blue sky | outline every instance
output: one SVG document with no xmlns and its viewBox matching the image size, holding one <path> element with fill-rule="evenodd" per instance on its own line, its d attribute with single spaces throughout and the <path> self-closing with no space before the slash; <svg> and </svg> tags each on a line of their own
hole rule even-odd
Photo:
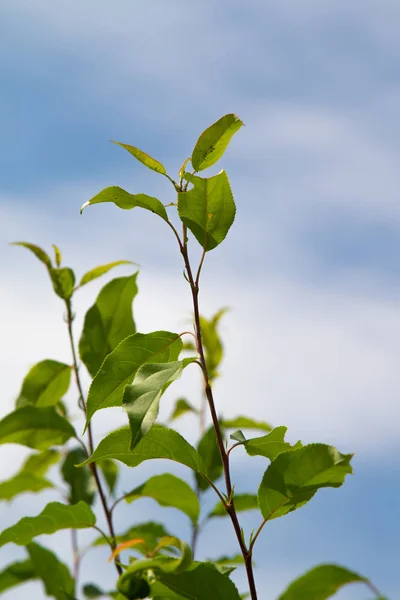
<svg viewBox="0 0 400 600">
<path fill-rule="evenodd" d="M 206 258 L 202 296 L 203 312 L 209 314 L 226 304 L 233 308 L 221 327 L 227 347 L 224 376 L 215 388 L 221 411 L 230 415 L 245 412 L 288 427 L 292 438 L 333 443 L 345 452 L 356 451 L 355 474 L 341 490 L 330 490 L 290 517 L 274 522 L 260 543 L 256 558 L 261 596 L 273 600 L 291 579 L 318 562 L 335 561 L 370 576 L 388 596 L 396 597 L 399 523 L 397 454 L 399 449 L 398 363 L 400 331 L 399 277 L 400 225 L 399 192 L 399 3 L 394 0 L 374 0 L 318 3 L 307 0 L 190 3 L 182 0 L 54 2 L 47 0 L 3 0 L 0 6 L 0 102 L 3 142 L 0 146 L 0 248 L 3 284 L 0 297 L 2 338 L 6 340 L 0 358 L 4 374 L 2 415 L 10 410 L 22 378 L 32 364 L 45 357 L 69 360 L 59 305 L 51 296 L 44 272 L 23 252 L 6 244 L 20 238 L 48 247 L 52 242 L 61 245 L 67 262 L 81 272 L 98 263 L 127 257 L 142 265 L 136 317 L 141 330 L 180 328 L 191 311 L 181 272 L 180 256 L 163 224 L 137 210 L 127 214 L 107 206 L 92 207 L 80 218 L 79 206 L 106 185 L 118 184 L 132 192 L 144 192 L 172 201 L 169 183 L 146 170 L 108 140 L 135 144 L 162 161 L 173 175 L 179 168 L 201 131 L 224 113 L 236 112 L 245 122 L 220 164 L 229 174 L 238 208 L 237 218 L 225 243 Z M 261 474 L 239 459 L 236 473 L 244 491 L 252 490 Z M 223 523 L 205 530 L 200 550 L 205 555 L 227 529 Z M 2 510 L 0 525 L 5 526 L 26 513 L 26 500 Z M 19 447 L 2 447 L 0 457 L 4 478 L 13 471 L 8 457 L 23 458 Z M 94 285 L 77 301 L 78 326 L 98 290 Z M 112 577 L 112 570 L 104 571 L 104 556 L 86 562 L 92 577 Z M 196 379 L 187 374 L 175 389 L 196 399 Z M 15 600 L 30 590 L 35 599 L 43 594 L 37 583 L 4 596 Z M 69 560 L 64 537 L 42 539 Z M 108 429 L 110 417 L 100 414 L 96 422 L 98 437 Z M 354 589 L 337 597 L 368 600 L 368 593 Z M 29 514 L 37 513 L 44 498 L 29 496 Z M 180 428 L 194 440 L 196 426 L 186 419 Z M 0 565 L 10 557 L 9 547 L 0 551 Z M 172 511 L 166 511 L 170 523 L 181 525 Z M 247 515 L 245 521 L 251 530 L 257 516 Z M 111 410 L 113 424 L 122 417 Z M 154 509 L 142 505 L 143 516 Z M 168 398 L 161 414 L 168 414 Z"/>
</svg>

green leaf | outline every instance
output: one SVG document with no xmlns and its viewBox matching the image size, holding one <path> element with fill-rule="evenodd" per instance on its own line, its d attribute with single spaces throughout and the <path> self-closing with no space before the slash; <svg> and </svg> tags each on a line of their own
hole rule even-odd
<svg viewBox="0 0 400 600">
<path fill-rule="evenodd" d="M 141 150 L 133 146 L 114 141 L 111 142 L 120 146 L 126 150 L 132 155 L 139 161 L 147 167 L 152 170 L 158 173 L 163 175 L 167 175 L 165 167 L 158 161 L 147 154 Z"/>
<path fill-rule="evenodd" d="M 98 462 L 97 465 L 102 472 L 107 484 L 110 494 L 113 495 L 115 490 L 115 488 L 118 478 L 119 468 L 115 461 L 109 459 L 105 459 Z"/>
<path fill-rule="evenodd" d="M 126 386 L 123 397 L 123 405 L 128 415 L 131 431 L 131 450 L 135 447 L 142 438 L 152 427 L 158 415 L 160 399 L 167 387 L 181 376 L 183 369 L 196 359 L 187 359 L 184 361 L 178 361 L 162 363 L 148 363 L 143 365 L 136 374 L 132 384 Z"/>
<path fill-rule="evenodd" d="M 301 442 L 299 442 L 294 446 L 284 440 L 287 428 L 283 426 L 278 426 L 271 431 L 267 435 L 247 440 L 244 443 L 247 453 L 251 456 L 264 456 L 273 461 L 281 452 L 292 450 L 301 447 Z"/>
<path fill-rule="evenodd" d="M 223 472 L 223 468 L 215 431 L 212 425 L 205 433 L 199 442 L 197 450 L 203 461 L 205 468 L 204 472 L 208 477 L 213 482 L 221 476 Z M 207 480 L 196 473 L 196 478 L 199 489 L 203 491 L 207 490 L 210 485 Z"/>
<path fill-rule="evenodd" d="M 243 443 L 246 442 L 246 439 L 242 431 L 240 430 L 238 430 L 236 431 L 230 435 L 230 439 L 231 439 L 239 443 Z"/>
<path fill-rule="evenodd" d="M 183 398 L 179 398 L 176 402 L 173 412 L 170 418 L 170 421 L 172 421 L 187 413 L 188 412 L 192 412 L 196 414 L 198 414 L 198 410 L 191 405 L 187 400 Z"/>
<path fill-rule="evenodd" d="M 74 581 L 66 565 L 59 560 L 54 553 L 47 549 L 36 543 L 28 543 L 27 550 L 37 575 L 44 583 L 46 595 L 51 596 L 59 600 L 66 600 L 70 596 L 74 597 Z"/>
<path fill-rule="evenodd" d="M 168 216 L 164 206 L 157 198 L 149 196 L 145 194 L 131 194 L 117 186 L 112 186 L 106 188 L 81 206 L 81 214 L 86 207 L 91 205 L 105 202 L 109 202 L 113 203 L 120 208 L 126 210 L 132 209 L 138 207 L 148 210 L 160 216 L 163 220 L 168 221 Z"/>
<path fill-rule="evenodd" d="M 93 503 L 96 487 L 95 481 L 93 475 L 88 467 L 83 467 L 77 468 L 76 465 L 84 461 L 87 456 L 83 448 L 78 447 L 68 452 L 62 465 L 61 471 L 64 481 L 69 485 L 69 496 L 68 500 L 70 504 L 75 504 L 81 500 L 90 505 Z"/>
<path fill-rule="evenodd" d="M 279 598 L 279 600 L 325 600 L 333 595 L 344 586 L 351 583 L 358 582 L 369 583 L 367 579 L 345 568 L 335 565 L 327 564 L 317 566 L 300 577 L 291 583 L 284 593 Z"/>
<path fill-rule="evenodd" d="M 343 483 L 346 475 L 353 472 L 350 464 L 351 454 L 344 455 L 340 453 L 333 447 L 322 444 L 311 444 L 301 448 L 281 453 L 272 461 L 265 473 L 258 492 L 259 505 L 264 518 L 268 520 L 280 517 L 306 504 L 320 488 L 331 487 L 340 487 Z"/>
<path fill-rule="evenodd" d="M 107 283 L 100 292 L 94 304 L 86 314 L 82 333 L 79 343 L 79 350 L 80 356 L 92 377 L 97 373 L 107 355 L 111 353 L 122 340 L 135 333 L 135 325 L 132 312 L 132 303 L 138 291 L 137 282 L 137 272 L 133 276 L 117 278 Z"/>
<path fill-rule="evenodd" d="M 188 598 L 191 600 L 208 600 L 212 599 L 235 600 L 241 600 L 238 591 L 231 579 L 222 573 L 210 563 L 200 563 L 188 570 L 178 574 L 161 573 L 158 577 L 161 582 L 170 589 L 184 598 Z"/>
<path fill-rule="evenodd" d="M 75 275 L 72 269 L 65 267 L 63 268 L 51 268 L 49 271 L 55 293 L 62 299 L 67 300 L 72 296 L 74 290 L 75 280 Z"/>
<path fill-rule="evenodd" d="M 90 583 L 91 584 L 86 584 L 84 585 L 82 590 L 85 597 L 90 598 L 98 598 L 103 596 L 107 596 L 108 594 L 99 588 L 97 585 Z"/>
<path fill-rule="evenodd" d="M 218 375 L 217 369 L 222 360 L 223 354 L 223 345 L 218 330 L 219 322 L 221 318 L 229 309 L 227 307 L 220 310 L 209 320 L 202 316 L 200 316 L 200 324 L 202 336 L 202 340 L 205 351 L 206 362 L 209 374 L 211 380 L 215 379 Z"/>
<path fill-rule="evenodd" d="M 62 255 L 60 250 L 59 247 L 54 244 L 52 244 L 54 251 L 56 266 L 59 267 L 61 266 L 62 259 Z"/>
<path fill-rule="evenodd" d="M 29 456 L 23 465 L 20 472 L 27 474 L 32 474 L 41 477 L 45 475 L 50 467 L 58 461 L 60 457 L 60 453 L 54 450 L 46 450 L 46 451 Z"/>
<path fill-rule="evenodd" d="M 113 432 L 103 439 L 90 457 L 83 464 L 88 464 L 92 462 L 108 458 L 119 460 L 130 467 L 135 467 L 146 460 L 157 459 L 169 459 L 187 466 L 195 471 L 204 472 L 205 468 L 199 455 L 193 447 L 179 434 L 176 431 L 155 425 L 141 440 L 134 450 L 130 451 L 130 428 L 126 427 Z"/>
<path fill-rule="evenodd" d="M 162 474 L 164 475 L 153 476 L 140 486 L 134 489 L 125 499 L 129 503 L 141 498 L 146 497 L 153 498 L 159 505 L 164 506 L 173 507 L 188 515 L 192 522 L 196 524 L 199 518 L 200 508 L 198 497 L 191 487 L 183 480 L 171 474 Z"/>
<path fill-rule="evenodd" d="M 54 487 L 52 483 L 42 477 L 26 473 L 19 473 L 13 477 L 0 483 L 0 500 L 10 501 L 11 500 L 20 494 L 28 492 L 39 492 L 45 489 L 52 488 Z"/>
<path fill-rule="evenodd" d="M 237 555 L 229 556 L 223 556 L 208 562 L 212 562 L 214 564 L 223 566 L 226 565 L 242 565 L 244 564 L 244 560 L 242 554 L 235 554 Z"/>
<path fill-rule="evenodd" d="M 128 264 L 136 264 L 131 261 L 125 260 L 120 260 L 118 261 L 111 262 L 104 265 L 98 266 L 90 270 L 83 275 L 79 283 L 78 287 L 81 287 L 86 284 L 100 277 L 108 272 L 117 266 Z"/>
<path fill-rule="evenodd" d="M 250 510 L 258 509 L 258 503 L 257 496 L 252 494 L 234 494 L 234 500 L 236 512 L 242 512 Z M 218 502 L 212 511 L 208 515 L 209 518 L 216 517 L 222 517 L 227 516 L 227 512 L 221 502 Z"/>
<path fill-rule="evenodd" d="M 52 263 L 50 258 L 45 251 L 38 246 L 30 243 L 24 242 L 14 242 L 10 245 L 16 245 L 24 247 L 30 250 L 49 270 L 52 268 Z"/>
<path fill-rule="evenodd" d="M 35 364 L 30 370 L 24 379 L 20 393 L 17 402 L 17 406 L 22 406 L 28 403 L 34 404 L 38 407 L 55 406 L 61 399 L 68 390 L 70 384 L 71 372 L 71 366 L 60 362 L 48 359 Z"/>
<path fill-rule="evenodd" d="M 186 570 L 190 565 L 192 561 L 192 553 L 190 548 L 185 542 L 174 537 L 168 537 L 163 540 L 164 545 L 173 546 L 177 548 L 180 552 L 180 557 L 176 558 L 164 556 L 157 556 L 153 558 L 137 560 L 130 564 L 125 571 L 120 577 L 117 582 L 117 588 L 119 592 L 126 595 L 130 598 L 145 598 L 148 596 L 131 596 L 132 592 L 136 591 L 136 587 L 142 573 L 151 569 L 156 572 L 160 572 L 164 574 L 171 573 L 179 573 Z M 151 591 L 148 588 L 148 593 Z"/>
<path fill-rule="evenodd" d="M 20 545 L 26 545 L 35 537 L 42 534 L 51 534 L 63 529 L 75 529 L 92 527 L 96 523 L 96 518 L 89 506 L 85 502 L 80 502 L 74 505 L 64 505 L 57 502 L 53 502 L 48 504 L 40 514 L 34 517 L 24 517 L 16 524 L 2 531 L 0 535 L 0 547 L 11 542 Z"/>
<path fill-rule="evenodd" d="M 94 413 L 99 409 L 115 406 L 122 406 L 122 398 L 126 385 L 131 384 L 140 367 L 146 363 L 159 363 L 177 360 L 182 348 L 182 341 L 178 334 L 162 331 L 146 334 L 136 333 L 123 340 L 105 359 L 100 369 L 94 378 L 89 390 L 87 401 L 87 423 L 91 419 Z"/>
<path fill-rule="evenodd" d="M 116 540 L 118 544 L 135 539 L 142 539 L 144 540 L 143 544 L 137 544 L 131 549 L 139 552 L 145 556 L 148 552 L 152 553 L 160 543 L 161 538 L 170 536 L 170 534 L 165 528 L 163 524 L 155 522 L 146 522 L 130 527 L 123 535 L 117 535 Z M 103 536 L 101 536 L 92 544 L 95 546 L 101 546 L 107 543 Z"/>
<path fill-rule="evenodd" d="M 2 571 L 0 573 L 0 594 L 13 587 L 26 582 L 38 578 L 31 560 L 24 560 L 26 561 L 16 562 L 9 565 Z"/>
<path fill-rule="evenodd" d="M 232 419 L 222 419 L 221 422 L 226 429 L 230 428 L 235 429 L 257 429 L 268 432 L 272 430 L 272 426 L 266 422 L 255 420 L 251 418 L 244 416 L 239 416 Z"/>
<path fill-rule="evenodd" d="M 194 148 L 191 159 L 192 164 L 195 171 L 201 171 L 215 164 L 223 155 L 233 135 L 242 127 L 243 123 L 235 114 L 227 114 L 214 123 L 201 134 Z"/>
<path fill-rule="evenodd" d="M 63 417 L 59 415 L 53 407 L 38 408 L 31 406 L 26 406 L 8 414 L 4 419 L 0 421 L 0 444 L 11 443 L 19 444 L 40 450 L 45 450 L 54 445 L 62 445 L 69 439 L 76 436 L 75 430 L 69 422 Z"/>
<path fill-rule="evenodd" d="M 220 244 L 225 238 L 234 220 L 236 209 L 228 178 L 224 170 L 209 179 L 199 177 L 186 173 L 185 178 L 195 186 L 189 191 L 178 193 L 178 212 L 181 220 L 193 234 L 205 251 L 211 250 Z"/>
</svg>

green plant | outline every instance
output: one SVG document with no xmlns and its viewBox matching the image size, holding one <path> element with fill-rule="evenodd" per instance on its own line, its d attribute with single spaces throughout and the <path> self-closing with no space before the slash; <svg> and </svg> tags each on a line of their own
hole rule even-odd
<svg viewBox="0 0 400 600">
<path fill-rule="evenodd" d="M 15 476 L 0 485 L 0 499 L 9 500 L 26 491 L 38 492 L 53 485 L 45 473 L 56 462 L 69 492 L 62 502 L 50 502 L 38 516 L 25 518 L 0 533 L 0 546 L 12 542 L 26 547 L 27 560 L 7 566 L 0 574 L 0 593 L 19 583 L 37 578 L 43 581 L 47 595 L 60 599 L 76 598 L 81 556 L 76 530 L 91 527 L 100 533 L 92 545 L 108 544 L 117 573 L 116 589 L 104 593 L 95 583 L 83 586 L 85 598 L 111 596 L 119 600 L 141 598 L 207 600 L 211 598 L 237 600 L 241 597 L 229 575 L 239 563 L 245 566 L 251 600 L 258 598 L 253 569 L 253 548 L 267 523 L 302 507 L 323 487 L 340 487 L 351 470 L 351 456 L 325 444 L 292 445 L 285 440 L 286 429 L 244 416 L 229 420 L 220 419 L 212 388 L 224 353 L 217 326 L 225 311 L 219 311 L 209 320 L 200 315 L 199 298 L 201 275 L 206 255 L 225 239 L 237 212 L 226 171 L 205 179 L 197 174 L 217 163 L 233 136 L 243 124 L 233 113 L 223 117 L 201 134 L 190 157 L 184 161 L 175 182 L 161 163 L 131 145 L 119 144 L 147 167 L 169 179 L 178 199 L 166 205 L 156 198 L 141 194 L 131 194 L 116 186 L 101 191 L 82 207 L 110 201 L 123 210 L 141 207 L 158 215 L 172 232 L 180 252 L 193 303 L 194 331 L 137 333 L 132 313 L 132 302 L 137 293 L 137 273 L 112 280 L 102 288 L 93 306 L 87 312 L 78 346 L 80 359 L 93 379 L 85 397 L 73 325 L 73 298 L 82 287 L 126 261 L 117 261 L 88 271 L 76 286 L 74 271 L 62 265 L 61 251 L 54 245 L 54 262 L 46 252 L 31 243 L 16 242 L 30 250 L 46 267 L 55 293 L 64 304 L 72 365 L 46 359 L 34 366 L 25 377 L 14 411 L 0 421 L 0 443 L 19 443 L 35 450 Z M 190 411 L 199 421 L 200 439 L 196 449 L 174 430 L 156 423 L 161 396 L 188 366 L 201 370 L 204 392 L 201 407 L 195 408 L 184 398 L 177 399 L 170 421 Z M 188 516 L 192 525 L 191 545 L 170 533 L 159 523 L 135 523 L 122 533 L 114 531 L 113 514 L 122 501 L 132 502 L 142 497 L 152 498 L 162 506 L 173 506 Z M 203 562 L 193 558 L 201 528 L 200 519 L 202 494 L 211 488 L 216 492 L 217 505 L 205 518 L 229 517 L 235 533 L 239 552 L 232 557 Z M 337 565 L 320 565 L 293 582 L 279 600 L 325 600 L 347 583 L 362 582 L 381 600 L 382 596 L 367 579 Z M 152 477 L 123 496 L 117 494 L 118 461 L 133 469 L 143 461 L 164 458 L 186 465 L 194 474 L 194 486 L 168 473 Z M 249 456 L 262 456 L 269 462 L 256 494 L 236 494 L 230 468 L 234 449 L 242 445 Z M 74 559 L 73 573 L 49 550 L 32 541 L 37 535 L 71 528 Z M 123 407 L 128 417 L 128 426 L 108 434 L 95 449 L 91 419 L 96 412 L 107 407 Z M 63 400 L 74 376 L 79 405 L 86 422 L 83 437 L 76 433 Z M 247 510 L 260 510 L 260 526 L 248 536 L 240 524 L 240 512 Z M 109 529 L 99 530 L 91 505 L 98 496 Z M 201 257 L 195 269 L 189 255 L 189 235 L 201 246 Z M 258 430 L 262 435 L 247 438 L 242 430 Z M 127 565 L 119 556 L 126 550 L 133 552 Z M 211 416 L 211 427 L 206 427 L 206 414 Z M 185 171 L 191 162 L 192 172 Z"/>
</svg>

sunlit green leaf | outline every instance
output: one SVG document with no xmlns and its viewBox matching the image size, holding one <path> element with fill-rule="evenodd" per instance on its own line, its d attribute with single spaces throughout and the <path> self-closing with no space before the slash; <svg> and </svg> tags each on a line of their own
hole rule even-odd
<svg viewBox="0 0 400 600">
<path fill-rule="evenodd" d="M 126 427 L 113 432 L 103 439 L 90 457 L 85 462 L 85 464 L 106 458 L 116 459 L 131 467 L 135 467 L 146 460 L 157 459 L 169 459 L 187 466 L 195 471 L 204 472 L 205 468 L 199 455 L 193 447 L 179 434 L 173 430 L 155 425 L 142 439 L 133 451 L 130 450 L 130 428 Z"/>
<path fill-rule="evenodd" d="M 205 350 L 205 356 L 210 379 L 211 380 L 215 379 L 218 375 L 218 367 L 221 362 L 223 355 L 223 345 L 218 331 L 218 327 L 221 317 L 230 309 L 226 308 L 223 308 L 216 313 L 212 318 L 208 320 L 204 316 L 200 316 L 200 322 L 203 346 Z"/>
<path fill-rule="evenodd" d="M 17 402 L 17 407 L 29 403 L 36 405 L 38 407 L 53 406 L 57 405 L 69 388 L 71 375 L 71 366 L 54 360 L 43 360 L 32 367 L 24 379 L 20 393 Z"/>
<path fill-rule="evenodd" d="M 62 299 L 67 300 L 71 297 L 74 290 L 75 280 L 75 276 L 73 270 L 64 266 L 63 268 L 51 268 L 49 271 L 55 293 Z"/>
<path fill-rule="evenodd" d="M 200 440 L 198 445 L 197 450 L 203 461 L 205 468 L 205 473 L 211 481 L 215 481 L 223 474 L 223 468 L 215 431 L 212 425 L 205 433 Z M 197 483 L 200 490 L 204 491 L 209 488 L 209 482 L 197 474 L 196 474 Z"/>
<path fill-rule="evenodd" d="M 191 160 L 193 167 L 196 171 L 201 171 L 211 166 L 221 158 L 234 134 L 242 127 L 243 123 L 235 114 L 227 114 L 218 120 L 205 130 L 200 136 L 194 148 Z"/>
<path fill-rule="evenodd" d="M 45 489 L 54 487 L 52 483 L 40 476 L 26 473 L 18 473 L 18 474 L 0 483 L 0 500 L 10 501 L 17 496 L 23 493 L 30 492 L 39 492 Z"/>
<path fill-rule="evenodd" d="M 26 547 L 38 578 L 42 579 L 45 589 L 46 595 L 54 597 L 57 600 L 65 600 L 69 595 L 74 597 L 74 581 L 67 566 L 58 559 L 54 553 L 36 543 L 29 543 Z"/>
<path fill-rule="evenodd" d="M 135 447 L 142 438 L 152 427 L 158 415 L 160 399 L 167 387 L 181 376 L 183 369 L 195 359 L 186 359 L 183 361 L 176 361 L 164 363 L 148 363 L 143 365 L 136 374 L 132 384 L 126 386 L 123 397 L 123 405 L 128 415 L 131 431 L 131 450 Z"/>
<path fill-rule="evenodd" d="M 68 499 L 71 504 L 75 504 L 81 500 L 89 504 L 93 504 L 94 496 L 96 489 L 96 484 L 92 473 L 88 467 L 83 467 L 77 468 L 75 465 L 83 462 L 87 456 L 83 448 L 78 447 L 69 451 L 66 456 L 62 465 L 61 471 L 64 481 L 69 485 L 69 495 Z"/>
<path fill-rule="evenodd" d="M 367 579 L 341 566 L 327 564 L 317 566 L 300 577 L 291 583 L 283 594 L 279 598 L 279 600 L 324 600 L 336 594 L 337 591 L 346 585 L 357 582 L 368 583 Z"/>
<path fill-rule="evenodd" d="M 161 474 L 163 475 L 153 476 L 140 486 L 136 488 L 124 499 L 129 503 L 144 497 L 148 497 L 155 500 L 162 506 L 174 507 L 188 515 L 192 522 L 196 523 L 198 519 L 200 511 L 200 507 L 198 497 L 191 487 L 184 481 L 177 477 L 171 474 Z"/>
<path fill-rule="evenodd" d="M 52 263 L 50 258 L 45 251 L 38 246 L 30 243 L 24 242 L 14 242 L 10 245 L 16 245 L 24 247 L 30 250 L 40 261 L 44 263 L 46 267 L 50 270 L 52 267 Z"/>
<path fill-rule="evenodd" d="M 301 447 L 301 443 L 299 442 L 294 446 L 284 440 L 287 429 L 286 427 L 281 426 L 275 428 L 264 436 L 250 439 L 245 441 L 244 446 L 247 452 L 251 456 L 264 456 L 272 460 L 274 459 L 282 452 Z"/>
<path fill-rule="evenodd" d="M 0 594 L 11 588 L 37 578 L 38 576 L 35 571 L 33 563 L 29 560 L 19 562 L 15 562 L 7 566 L 4 570 L 0 572 Z"/>
<path fill-rule="evenodd" d="M 208 561 L 216 565 L 242 565 L 244 564 L 244 560 L 242 554 L 234 554 L 236 555 L 228 556 L 223 556 L 218 558 L 211 561 Z"/>
<path fill-rule="evenodd" d="M 244 416 L 239 416 L 232 419 L 222 419 L 221 422 L 223 426 L 227 429 L 255 429 L 262 430 L 267 432 L 272 430 L 272 426 L 264 421 L 260 421 Z"/>
<path fill-rule="evenodd" d="M 259 505 L 264 518 L 268 520 L 282 516 L 306 504 L 319 489 L 327 487 L 340 487 L 343 483 L 346 475 L 352 472 L 350 464 L 351 454 L 343 455 L 334 448 L 323 444 L 311 444 L 301 448 L 281 453 L 272 461 L 265 473 L 258 492 Z"/>
<path fill-rule="evenodd" d="M 105 459 L 98 462 L 97 465 L 102 472 L 107 484 L 110 494 L 113 495 L 115 491 L 115 487 L 118 479 L 119 468 L 116 462 L 110 459 Z"/>
<path fill-rule="evenodd" d="M 113 203 L 120 208 L 127 210 L 139 207 L 150 211 L 156 214 L 166 221 L 168 221 L 167 213 L 164 206 L 157 198 L 149 196 L 145 194 L 131 194 L 117 186 L 113 186 L 106 188 L 84 204 L 81 208 L 81 213 L 88 206 L 95 204 L 107 202 L 108 203 Z"/>
<path fill-rule="evenodd" d="M 258 503 L 257 496 L 252 494 L 234 494 L 234 501 L 236 512 L 242 512 L 255 509 L 258 509 Z M 221 502 L 218 502 L 214 508 L 209 514 L 208 517 L 222 517 L 227 516 L 227 512 Z"/>
<path fill-rule="evenodd" d="M 116 536 L 116 541 L 118 544 L 135 539 L 143 539 L 143 543 L 135 545 L 132 549 L 144 555 L 148 552 L 153 552 L 160 543 L 161 538 L 170 536 L 171 535 L 165 528 L 163 524 L 151 521 L 149 522 L 140 523 L 129 528 L 124 534 L 120 534 Z M 95 546 L 101 546 L 107 543 L 103 536 L 99 536 L 93 544 Z"/>
<path fill-rule="evenodd" d="M 234 220 L 236 209 L 228 178 L 224 170 L 210 178 L 202 178 L 186 173 L 185 178 L 194 186 L 191 190 L 178 193 L 178 212 L 182 221 L 194 235 L 202 247 L 207 251 L 211 250 L 224 240 Z"/>
<path fill-rule="evenodd" d="M 61 266 L 62 259 L 62 255 L 60 250 L 58 246 L 54 244 L 52 244 L 54 251 L 56 266 L 59 267 Z"/>
<path fill-rule="evenodd" d="M 60 453 L 54 450 L 46 450 L 46 451 L 34 454 L 28 457 L 22 467 L 20 472 L 27 474 L 32 474 L 40 477 L 45 475 L 49 468 L 53 465 L 58 461 L 60 457 Z"/>
<path fill-rule="evenodd" d="M 241 600 L 236 587 L 230 578 L 222 573 L 210 563 L 200 563 L 181 573 L 177 574 L 173 574 L 161 572 L 158 577 L 160 582 L 182 597 L 192 600 L 208 600 L 212 599 L 235 600 Z"/>
<path fill-rule="evenodd" d="M 117 261 L 111 262 L 104 265 L 98 266 L 90 270 L 83 275 L 79 283 L 78 287 L 81 287 L 86 284 L 100 277 L 108 272 L 112 269 L 118 266 L 122 265 L 131 264 L 136 264 L 131 261 L 125 260 L 119 260 Z"/>
<path fill-rule="evenodd" d="M 71 424 L 63 417 L 59 415 L 53 407 L 38 408 L 31 406 L 26 406 L 8 414 L 4 419 L 0 421 L 0 444 L 13 443 L 24 445 L 39 450 L 45 450 L 54 445 L 63 445 L 67 440 L 76 435 L 75 431 Z"/>
<path fill-rule="evenodd" d="M 79 343 L 79 353 L 90 374 L 94 376 L 100 368 L 106 356 L 111 353 L 122 340 L 135 333 L 135 325 L 132 312 L 132 303 L 138 291 L 136 279 L 137 279 L 137 272 L 133 276 L 117 278 L 107 283 L 100 292 L 94 304 L 86 313 L 82 334 Z"/>
<path fill-rule="evenodd" d="M 163 175 L 166 175 L 166 170 L 164 166 L 158 161 L 147 154 L 141 150 L 133 146 L 114 141 L 113 142 L 126 150 L 132 155 L 139 161 L 150 169 Z"/>
<path fill-rule="evenodd" d="M 8 543 L 14 543 L 20 545 L 26 545 L 35 537 L 42 534 L 51 534 L 63 529 L 75 529 L 92 527 L 96 521 L 95 516 L 88 505 L 83 502 L 73 505 L 64 505 L 57 502 L 53 502 L 48 504 L 40 514 L 34 517 L 24 517 L 16 524 L 2 531 L 0 535 L 0 547 Z"/>
<path fill-rule="evenodd" d="M 174 420 L 185 414 L 189 412 L 191 412 L 195 414 L 198 414 L 198 410 L 191 405 L 187 400 L 183 398 L 179 398 L 176 402 L 173 412 L 170 418 L 170 421 Z"/>
<path fill-rule="evenodd" d="M 147 334 L 136 333 L 123 340 L 105 359 L 100 369 L 94 378 L 89 390 L 87 401 L 87 418 L 88 422 L 96 411 L 100 409 L 115 406 L 122 406 L 122 399 L 125 387 L 132 382 L 139 368 L 146 363 L 159 363 L 177 360 L 182 348 L 182 342 L 180 337 L 174 333 L 160 331 Z"/>
</svg>

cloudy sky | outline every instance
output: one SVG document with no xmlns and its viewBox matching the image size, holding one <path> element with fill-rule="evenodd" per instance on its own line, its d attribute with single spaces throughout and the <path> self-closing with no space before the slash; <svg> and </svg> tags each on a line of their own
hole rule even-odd
<svg viewBox="0 0 400 600">
<path fill-rule="evenodd" d="M 48 0 L 2 0 L 0 7 L 0 108 L 3 142 L 0 146 L 0 254 L 2 279 L 0 306 L 2 397 L 0 417 L 10 411 L 22 379 L 32 364 L 44 358 L 70 361 L 61 304 L 52 294 L 43 267 L 23 249 L 7 246 L 13 240 L 27 240 L 47 248 L 57 242 L 67 262 L 80 274 L 97 264 L 124 258 L 140 263 L 140 294 L 134 306 L 139 331 L 184 329 L 190 319 L 190 299 L 182 274 L 181 259 L 170 231 L 152 215 L 137 210 L 127 213 L 107 205 L 90 208 L 80 217 L 78 207 L 105 186 L 116 185 L 157 196 L 165 203 L 175 200 L 171 186 L 108 141 L 114 139 L 140 147 L 163 162 L 174 177 L 202 130 L 222 115 L 233 111 L 247 124 L 233 140 L 221 164 L 229 174 L 239 212 L 226 241 L 206 257 L 201 295 L 202 309 L 207 316 L 226 304 L 232 309 L 221 324 L 227 351 L 222 376 L 215 389 L 219 410 L 228 417 L 243 413 L 289 427 L 289 438 L 334 443 L 343 452 L 355 452 L 355 473 L 340 490 L 325 490 L 306 507 L 266 528 L 256 553 L 258 585 L 262 599 L 274 600 L 290 580 L 319 562 L 337 562 L 370 577 L 387 596 L 398 596 L 399 478 L 399 425 L 400 285 L 399 122 L 399 3 L 395 0 L 362 0 L 211 1 L 193 3 L 183 0 L 52 2 Z M 198 549 L 203 557 L 234 550 L 233 536 L 224 520 L 205 530 Z M 6 527 L 25 515 L 39 513 L 45 499 L 55 499 L 55 495 L 29 496 L 1 508 L 0 525 Z M 249 463 L 238 452 L 235 473 L 240 491 L 253 491 L 263 472 L 260 462 Z M 86 560 L 87 578 L 109 586 L 115 573 L 98 550 Z M 3 479 L 15 471 L 25 451 L 17 446 L 0 447 L 0 470 Z M 170 465 L 153 463 L 129 472 L 123 483 L 128 488 Z M 124 421 L 119 411 L 98 413 L 94 420 L 98 440 L 111 425 Z M 77 299 L 77 335 L 85 312 L 101 285 L 94 284 Z M 69 562 L 69 537 L 62 535 L 40 539 Z M 7 600 L 42 596 L 41 584 L 30 584 L 3 595 Z M 187 373 L 174 391 L 198 400 L 197 378 Z M 188 524 L 171 509 L 156 514 L 188 536 Z M 0 550 L 0 566 L 23 554 L 21 549 L 8 546 Z M 340 599 L 369 600 L 367 590 L 355 588 L 338 594 Z M 138 503 L 135 519 L 154 517 L 154 505 Z M 117 521 L 121 531 L 131 523 L 132 509 L 122 509 Z M 195 438 L 196 424 L 188 418 L 179 427 L 191 440 Z M 259 517 L 251 512 L 242 519 L 248 531 L 257 526 Z M 174 395 L 166 397 L 161 416 L 167 415 Z M 236 582 L 245 590 L 244 574 L 238 571 Z"/>
</svg>

